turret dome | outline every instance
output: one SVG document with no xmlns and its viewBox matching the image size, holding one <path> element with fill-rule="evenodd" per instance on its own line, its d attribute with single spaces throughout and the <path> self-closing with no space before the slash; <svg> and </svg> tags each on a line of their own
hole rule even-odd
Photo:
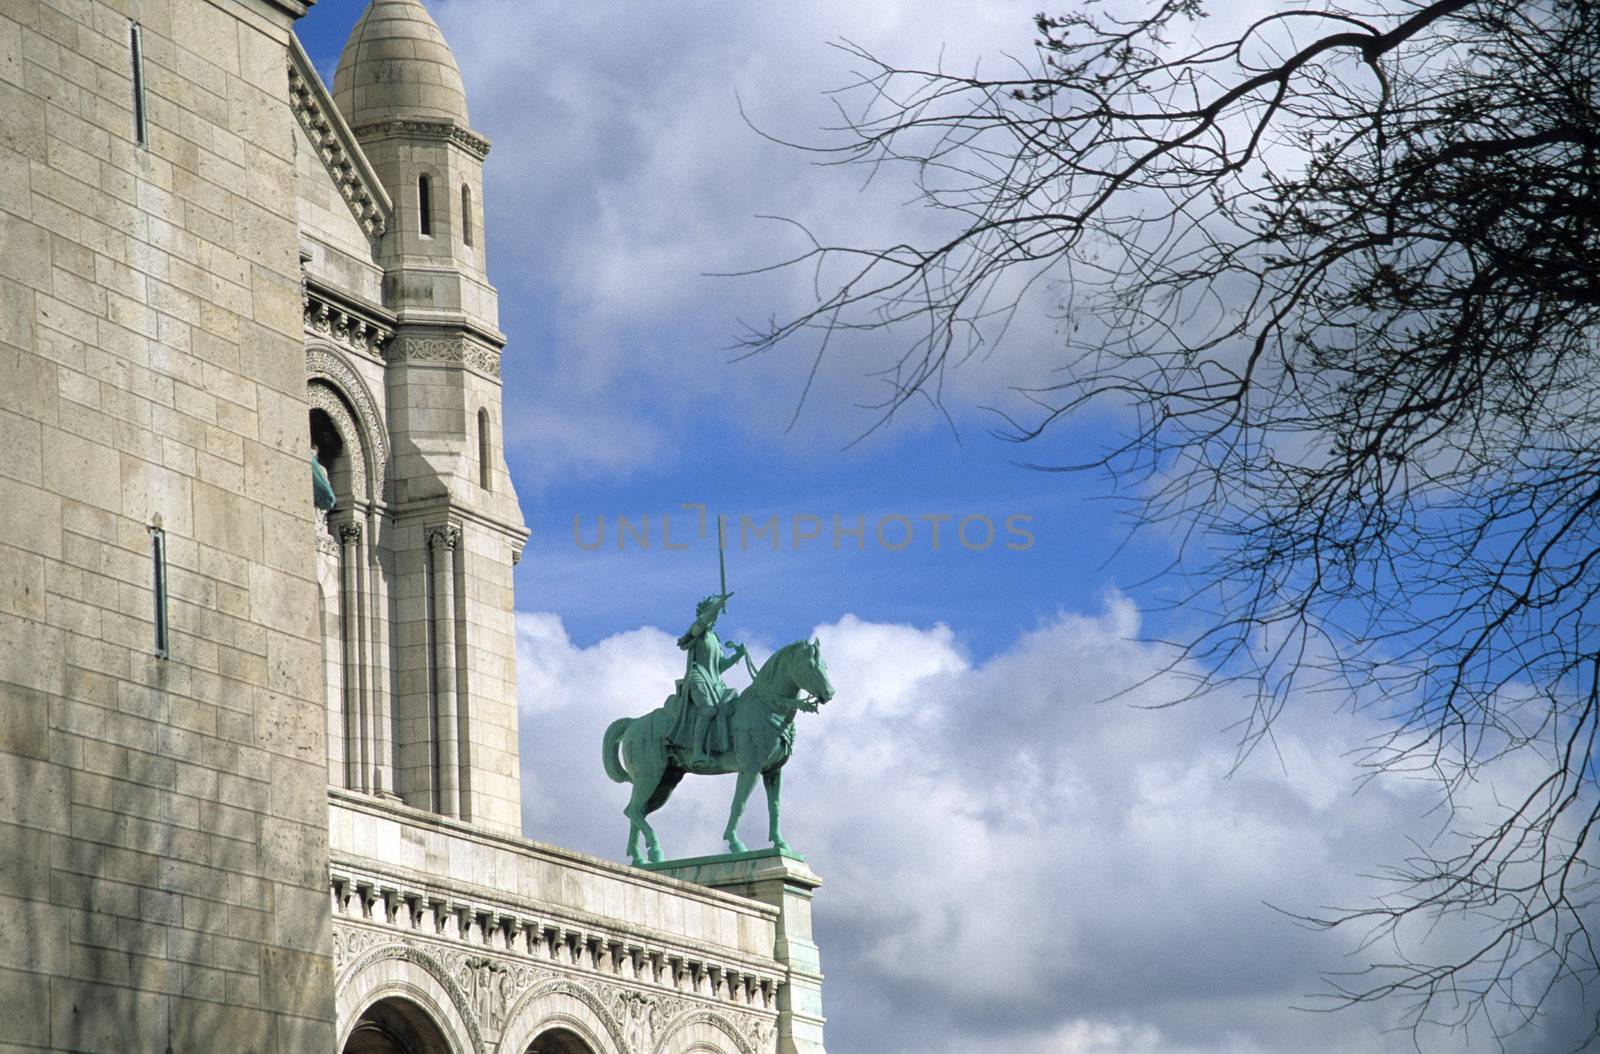
<svg viewBox="0 0 1600 1054">
<path fill-rule="evenodd" d="M 379 121 L 409 118 L 453 120 L 465 127 L 468 123 L 467 101 L 460 70 L 439 28 L 420 0 L 372 0 L 345 45 L 334 79 L 334 100 L 353 129 Z"/>
</svg>

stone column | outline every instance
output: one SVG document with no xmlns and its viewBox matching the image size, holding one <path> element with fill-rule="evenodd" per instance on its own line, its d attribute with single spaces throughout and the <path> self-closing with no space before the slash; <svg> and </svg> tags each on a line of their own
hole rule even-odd
<svg viewBox="0 0 1600 1054">
<path fill-rule="evenodd" d="M 374 733 L 375 771 L 373 779 L 373 793 L 393 797 L 396 791 L 395 762 L 393 743 L 390 697 L 388 626 L 389 618 L 388 595 L 384 587 L 384 574 L 377 546 L 379 513 L 369 511 L 368 540 L 366 548 L 366 586 L 363 592 L 370 625 L 368 663 L 372 671 L 370 694 Z"/>
<path fill-rule="evenodd" d="M 752 852 L 693 858 L 647 865 L 648 870 L 753 899 L 780 909 L 774 956 L 785 967 L 786 977 L 778 996 L 778 1054 L 824 1054 L 820 953 L 812 935 L 811 900 L 821 881 L 799 854 L 773 849 Z"/>
<path fill-rule="evenodd" d="M 436 702 L 435 736 L 438 747 L 437 783 L 439 812 L 450 817 L 457 817 L 460 811 L 459 788 L 459 745 L 457 724 L 454 571 L 456 551 L 460 537 L 460 529 L 452 525 L 431 528 L 428 537 L 432 558 L 434 649 L 434 687 Z"/>
<path fill-rule="evenodd" d="M 352 790 L 369 791 L 370 764 L 368 757 L 366 719 L 361 697 L 362 678 L 361 673 L 359 560 L 361 528 L 357 522 L 340 524 L 339 535 L 341 543 L 341 606 L 343 646 L 343 693 L 345 705 L 346 761 L 347 785 Z"/>
</svg>

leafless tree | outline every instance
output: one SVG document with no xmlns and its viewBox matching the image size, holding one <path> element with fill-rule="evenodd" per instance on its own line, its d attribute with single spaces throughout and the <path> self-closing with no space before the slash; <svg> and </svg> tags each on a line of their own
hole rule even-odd
<svg viewBox="0 0 1600 1054">
<path fill-rule="evenodd" d="M 948 235 L 875 249 L 814 241 L 783 266 L 816 268 L 819 298 L 804 314 L 746 334 L 750 354 L 812 340 L 816 355 L 853 330 L 898 335 L 885 419 L 914 397 L 936 395 L 947 369 L 1003 335 L 1027 288 L 1047 282 L 1062 306 L 1060 382 L 1024 391 L 1035 412 L 1006 417 L 1005 433 L 1031 443 L 1095 406 L 1112 405 L 1131 425 L 1089 464 L 1039 467 L 1109 469 L 1137 494 L 1139 521 L 1180 525 L 1187 606 L 1209 613 L 1204 631 L 1181 641 L 1181 669 L 1204 669 L 1192 695 L 1243 683 L 1257 701 L 1242 735 L 1246 749 L 1261 741 L 1293 693 L 1315 687 L 1385 709 L 1391 731 L 1363 758 L 1372 771 L 1436 779 L 1455 831 L 1387 869 L 1392 894 L 1304 919 L 1315 926 L 1367 928 L 1364 968 L 1334 979 L 1337 1002 L 1406 998 L 1412 1020 L 1512 1031 L 1534 1020 L 1556 990 L 1586 992 L 1600 969 L 1592 933 L 1600 887 L 1595 869 L 1600 678 L 1600 0 L 1369 0 L 1369 10 L 1334 4 L 1286 8 L 1216 34 L 1197 0 L 1154 0 L 1130 20 L 1090 1 L 1079 13 L 1037 17 L 1034 50 L 1000 78 L 893 66 L 854 46 L 861 77 L 839 95 L 842 141 L 823 160 L 868 166 L 880 181 L 906 171 Z M 1463 922 L 1475 942 L 1430 961 L 1414 929 Z M 1459 808 L 1492 786 L 1499 795 L 1491 807 Z"/>
</svg>

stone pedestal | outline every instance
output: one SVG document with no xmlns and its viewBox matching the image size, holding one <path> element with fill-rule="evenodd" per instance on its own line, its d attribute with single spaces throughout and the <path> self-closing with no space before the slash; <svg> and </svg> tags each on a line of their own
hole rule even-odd
<svg viewBox="0 0 1600 1054">
<path fill-rule="evenodd" d="M 774 956 L 787 970 L 787 980 L 779 994 L 778 1054 L 824 1054 L 820 954 L 812 934 L 811 907 L 812 894 L 822 881 L 806 864 L 803 857 L 791 851 L 769 850 L 689 858 L 647 865 L 651 871 L 742 896 L 776 907 L 780 912 Z"/>
</svg>

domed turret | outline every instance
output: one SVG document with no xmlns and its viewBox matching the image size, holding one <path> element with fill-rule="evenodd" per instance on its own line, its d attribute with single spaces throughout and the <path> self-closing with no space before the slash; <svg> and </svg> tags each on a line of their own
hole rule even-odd
<svg viewBox="0 0 1600 1054">
<path fill-rule="evenodd" d="M 458 65 L 439 28 L 419 0 L 373 0 L 351 33 L 342 54 L 334 80 L 334 101 L 354 129 L 374 122 L 417 118 L 455 121 L 464 127 L 468 125 L 467 99 Z"/>
<path fill-rule="evenodd" d="M 375 255 L 385 274 L 385 304 L 392 309 L 456 312 L 488 333 L 497 333 L 497 303 L 485 272 L 481 222 L 484 160 L 491 145 L 468 124 L 468 105 L 461 71 L 441 32 L 420 0 L 370 0 L 345 46 L 334 80 L 334 99 L 394 204 L 394 215 Z"/>
</svg>

